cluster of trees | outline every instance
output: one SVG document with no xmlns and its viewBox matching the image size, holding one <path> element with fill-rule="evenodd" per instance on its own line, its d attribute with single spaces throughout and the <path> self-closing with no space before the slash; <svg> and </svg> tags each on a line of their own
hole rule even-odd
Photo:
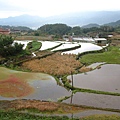
<svg viewBox="0 0 120 120">
<path fill-rule="evenodd" d="M 9 56 L 13 56 L 22 52 L 23 51 L 22 47 L 23 49 L 23 45 L 22 44 L 14 43 L 13 44 L 14 41 L 12 37 L 13 36 L 10 36 L 0 35 L 0 56 L 5 57 Z"/>
<path fill-rule="evenodd" d="M 75 35 L 84 36 L 89 35 L 89 33 L 96 33 L 97 35 L 97 32 L 100 36 L 98 37 L 105 37 L 112 32 L 118 32 L 120 27 L 104 26 L 96 27 L 86 28 L 82 28 L 79 26 L 72 27 L 68 26 L 65 24 L 48 24 L 44 25 L 39 28 L 38 29 L 36 33 L 36 35 L 41 35 L 45 34 L 52 35 L 57 35 L 62 36 L 66 34 L 72 35 L 73 32 Z"/>
<path fill-rule="evenodd" d="M 80 34 L 81 32 L 81 28 L 78 26 L 71 28 L 73 27 L 68 26 L 65 24 L 48 24 L 44 25 L 39 28 L 38 29 L 39 33 L 42 34 L 56 35 L 63 36 L 61 35 L 69 34 L 73 32 L 76 34 Z"/>
</svg>

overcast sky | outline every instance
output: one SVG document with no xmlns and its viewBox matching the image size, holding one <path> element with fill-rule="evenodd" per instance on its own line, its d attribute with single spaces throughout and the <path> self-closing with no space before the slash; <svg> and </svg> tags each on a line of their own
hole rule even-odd
<svg viewBox="0 0 120 120">
<path fill-rule="evenodd" d="M 120 10 L 120 0 L 0 0 L 0 18 L 3 18 L 11 16 L 16 16 L 24 14 L 35 15 L 42 17 L 45 17 L 57 15 L 68 13 L 74 12 L 93 11 L 115 11 Z"/>
</svg>

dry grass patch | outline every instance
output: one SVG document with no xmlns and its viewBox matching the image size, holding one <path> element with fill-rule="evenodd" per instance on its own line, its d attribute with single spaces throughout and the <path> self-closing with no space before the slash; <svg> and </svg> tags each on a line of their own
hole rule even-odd
<svg viewBox="0 0 120 120">
<path fill-rule="evenodd" d="M 31 111 L 32 109 L 32 112 L 40 112 L 51 113 L 51 112 L 56 114 L 71 113 L 82 111 L 90 109 L 88 108 L 77 106 L 67 104 L 54 102 L 44 101 L 36 100 L 32 100 L 20 99 L 22 100 L 18 99 L 20 100 L 6 101 L 4 101 L 0 102 L 0 108 L 8 111 L 11 110 L 21 111 L 28 110 L 29 112 L 29 110 Z"/>
<path fill-rule="evenodd" d="M 33 71 L 34 72 L 41 72 L 50 74 L 55 75 L 61 75 L 70 74 L 72 71 L 72 73 L 76 72 L 76 69 L 80 67 L 82 65 L 77 59 L 76 61 L 76 56 L 74 55 L 62 55 L 59 53 L 55 53 L 57 54 L 54 54 L 45 58 L 40 59 L 36 59 L 23 63 L 22 66 Z"/>
<path fill-rule="evenodd" d="M 59 105 L 55 103 L 51 102 L 46 102 L 35 100 L 14 100 L 16 101 L 12 101 L 10 104 L 10 108 L 14 108 L 15 110 L 30 109 L 36 109 L 42 111 L 54 111 L 58 109 Z"/>
<path fill-rule="evenodd" d="M 84 66 L 78 71 L 83 72 L 88 72 L 92 70 L 92 68 L 89 68 Z"/>
</svg>

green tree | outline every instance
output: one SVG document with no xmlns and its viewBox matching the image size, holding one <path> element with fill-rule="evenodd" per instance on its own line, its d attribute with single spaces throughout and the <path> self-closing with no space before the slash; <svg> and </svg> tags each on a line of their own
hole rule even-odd
<svg viewBox="0 0 120 120">
<path fill-rule="evenodd" d="M 4 57 L 11 56 L 13 56 L 20 53 L 23 49 L 22 50 L 23 46 L 22 44 L 14 43 L 13 44 L 14 41 L 12 37 L 13 36 L 10 36 L 0 35 L 0 55 Z"/>
<path fill-rule="evenodd" d="M 80 35 L 82 32 L 80 27 L 78 26 L 76 26 L 72 28 L 71 31 L 73 33 L 76 35 Z"/>
<path fill-rule="evenodd" d="M 102 26 L 100 27 L 101 31 L 106 32 L 114 32 L 114 28 L 111 26 Z"/>
</svg>

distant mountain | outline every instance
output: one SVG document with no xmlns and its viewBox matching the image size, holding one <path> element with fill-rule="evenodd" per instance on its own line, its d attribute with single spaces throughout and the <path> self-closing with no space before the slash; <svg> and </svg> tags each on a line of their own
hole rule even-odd
<svg viewBox="0 0 120 120">
<path fill-rule="evenodd" d="M 100 11 L 98 12 L 80 12 L 67 14 L 56 16 L 49 17 L 43 18 L 36 16 L 24 15 L 13 17 L 4 18 L 0 19 L 0 25 L 4 25 L 21 26 L 25 26 L 33 28 L 37 28 L 46 24 L 49 24 L 62 23 L 66 24 L 70 26 L 81 26 L 86 25 L 91 23 L 95 23 L 101 25 L 105 24 L 119 20 L 120 20 L 120 11 Z"/>
<path fill-rule="evenodd" d="M 7 29 L 14 30 L 27 31 L 32 31 L 32 29 L 28 28 L 30 27 L 20 26 L 14 26 L 4 25 L 0 25 L 0 29 L 1 28 Z"/>
<path fill-rule="evenodd" d="M 104 25 L 115 27 L 120 26 L 120 20 L 119 20 L 115 22 L 112 22 Z"/>
<path fill-rule="evenodd" d="M 4 25 L 17 26 L 24 26 L 31 27 L 35 27 L 39 25 L 43 18 L 36 16 L 25 15 L 21 15 L 19 16 L 4 18 L 0 19 L 0 25 Z"/>
<path fill-rule="evenodd" d="M 98 27 L 99 29 L 100 25 L 96 24 L 92 24 L 94 23 L 82 26 L 82 28 L 87 28 Z"/>
</svg>

